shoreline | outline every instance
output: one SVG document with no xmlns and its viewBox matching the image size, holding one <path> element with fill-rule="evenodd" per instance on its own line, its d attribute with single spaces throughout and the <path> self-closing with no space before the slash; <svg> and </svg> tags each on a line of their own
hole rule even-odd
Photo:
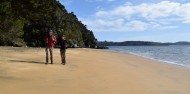
<svg viewBox="0 0 190 94">
<path fill-rule="evenodd" d="M 149 57 L 148 57 L 134 53 L 122 51 L 119 51 L 107 49 L 99 49 L 85 48 L 67 48 L 70 49 L 86 49 L 99 50 L 107 52 L 112 52 L 120 54 L 127 54 L 139 57 L 144 58 L 158 62 L 162 64 L 167 64 L 174 65 L 187 68 L 190 68 L 190 66 L 182 64 L 174 63 L 176 62 L 162 60 L 156 59 Z M 0 46 L 0 47 L 4 47 L 4 48 L 8 47 L 9 48 L 21 48 L 28 49 L 26 48 L 31 49 L 42 49 L 46 47 L 21 47 L 7 46 Z M 56 49 L 60 49 L 58 48 L 53 48 Z"/>
<path fill-rule="evenodd" d="M 135 56 L 144 58 L 148 59 L 159 62 L 160 63 L 169 64 L 183 67 L 190 68 L 190 66 L 189 65 L 181 64 L 170 61 L 163 60 L 159 59 L 155 59 L 151 57 L 140 55 L 135 53 L 124 51 L 108 50 L 110 49 L 104 50 L 106 49 L 100 49 L 103 50 L 117 53 L 126 54 L 134 55 Z"/>
<path fill-rule="evenodd" d="M 0 93 L 5 94 L 56 94 L 115 94 L 189 94 L 190 80 L 190 69 L 174 65 L 162 63 L 159 63 L 156 61 L 141 57 L 129 54 L 121 53 L 117 53 L 113 52 L 94 49 L 89 49 L 85 48 L 79 49 L 68 49 L 66 53 L 67 62 L 66 65 L 61 65 L 59 51 L 59 49 L 54 49 L 54 64 L 45 65 L 45 53 L 44 48 L 28 48 L 24 49 L 20 48 L 4 47 L 0 47 L 1 54 L 0 55 Z"/>
<path fill-rule="evenodd" d="M 174 65 L 187 68 L 190 68 L 190 66 L 182 64 L 174 63 L 176 62 L 162 60 L 156 59 L 149 57 L 148 57 L 134 53 L 122 51 L 119 51 L 107 49 L 99 49 L 85 48 L 67 48 L 70 49 L 86 49 L 99 50 L 107 52 L 111 52 L 121 54 L 126 54 L 135 56 L 139 57 L 144 58 L 158 62 L 162 64 L 167 64 Z M 21 47 L 7 46 L 0 46 L 0 49 L 2 47 L 7 48 L 5 47 L 12 48 L 17 48 L 32 49 L 43 49 L 46 47 Z M 58 48 L 53 48 L 56 49 L 60 49 Z"/>
</svg>

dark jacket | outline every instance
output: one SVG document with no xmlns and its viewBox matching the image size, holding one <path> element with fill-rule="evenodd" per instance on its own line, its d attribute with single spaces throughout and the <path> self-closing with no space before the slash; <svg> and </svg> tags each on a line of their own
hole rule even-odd
<svg viewBox="0 0 190 94">
<path fill-rule="evenodd" d="M 66 49 L 67 47 L 67 41 L 62 39 L 61 37 L 59 40 L 60 49 Z"/>
</svg>

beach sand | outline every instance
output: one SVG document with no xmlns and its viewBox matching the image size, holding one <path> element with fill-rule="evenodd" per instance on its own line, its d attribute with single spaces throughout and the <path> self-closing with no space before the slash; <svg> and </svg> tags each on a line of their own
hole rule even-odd
<svg viewBox="0 0 190 94">
<path fill-rule="evenodd" d="M 59 49 L 54 49 L 54 63 L 52 66 L 51 64 L 45 65 L 45 52 L 44 48 L 24 48 L 4 47 L 0 47 L 0 94 L 190 94 L 190 68 L 183 67 L 175 65 L 162 63 L 148 59 L 128 54 L 116 53 L 103 50 L 89 49 L 68 49 L 66 53 L 67 57 L 67 65 L 61 65 Z"/>
</svg>

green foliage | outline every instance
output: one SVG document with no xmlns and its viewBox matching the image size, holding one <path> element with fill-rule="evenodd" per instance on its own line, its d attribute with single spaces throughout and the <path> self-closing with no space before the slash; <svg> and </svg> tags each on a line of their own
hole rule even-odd
<svg viewBox="0 0 190 94">
<path fill-rule="evenodd" d="M 52 29 L 57 37 L 59 37 L 64 34 L 65 35 L 68 42 L 69 46 L 78 45 L 82 47 L 94 47 L 96 44 L 96 39 L 93 34 L 93 32 L 87 29 L 86 26 L 79 21 L 78 20 L 76 16 L 73 12 L 69 13 L 67 11 L 64 6 L 59 3 L 59 1 L 55 0 L 1 0 L 0 3 L 0 15 L 1 13 L 0 19 L 1 23 L 0 24 L 0 45 L 24 45 L 26 44 L 22 41 L 24 40 L 28 46 L 38 47 L 40 46 L 44 46 L 44 43 L 43 38 L 45 35 L 48 29 Z"/>
<path fill-rule="evenodd" d="M 12 14 L 11 4 L 10 0 L 2 0 L 0 3 L 0 15 L 1 13 L 0 20 L 0 39 L 1 37 L 0 41 L 0 45 L 21 45 L 21 43 L 17 44 L 18 42 L 15 43 L 15 40 L 21 40 L 22 37 L 24 33 L 22 29 L 23 29 L 23 26 L 24 22 L 22 18 L 16 17 Z"/>
<path fill-rule="evenodd" d="M 42 19 L 48 18 L 52 15 L 48 15 L 51 14 L 53 11 L 53 7 L 51 6 L 55 6 L 55 4 L 56 0 L 13 0 L 11 1 L 12 9 L 13 9 L 15 14 L 17 14 L 17 15 L 22 17 L 30 21 L 38 21 Z"/>
</svg>

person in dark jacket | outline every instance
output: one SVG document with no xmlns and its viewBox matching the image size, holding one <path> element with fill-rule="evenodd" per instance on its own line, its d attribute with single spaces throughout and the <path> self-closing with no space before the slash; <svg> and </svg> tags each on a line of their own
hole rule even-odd
<svg viewBox="0 0 190 94">
<path fill-rule="evenodd" d="M 48 54 L 49 56 L 48 52 L 50 52 L 50 56 L 51 64 L 53 64 L 53 48 L 56 41 L 56 37 L 54 35 L 52 30 L 49 30 L 47 34 L 44 38 L 46 49 L 45 48 L 46 54 L 46 64 L 48 64 L 49 57 Z"/>
<path fill-rule="evenodd" d="M 65 52 L 66 54 L 67 43 L 64 35 L 63 35 L 59 38 L 60 50 L 61 59 L 62 63 L 61 64 L 65 65 L 66 63 L 66 57 Z"/>
</svg>

